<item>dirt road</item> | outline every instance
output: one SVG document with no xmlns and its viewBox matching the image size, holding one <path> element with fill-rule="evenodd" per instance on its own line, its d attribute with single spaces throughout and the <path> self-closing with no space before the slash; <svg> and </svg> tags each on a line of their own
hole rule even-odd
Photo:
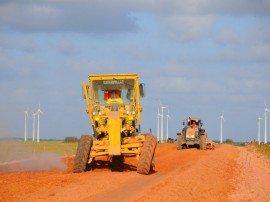
<svg viewBox="0 0 270 202">
<path fill-rule="evenodd" d="M 98 201 L 188 201 L 270 201 L 270 164 L 269 160 L 254 152 L 250 152 L 248 148 L 242 148 L 229 145 L 218 145 L 214 151 L 203 151 L 195 149 L 189 149 L 178 151 L 174 144 L 163 144 L 157 146 L 155 158 L 156 165 L 154 174 L 144 176 L 136 173 L 136 159 L 125 159 L 125 164 L 121 171 L 119 169 L 113 172 L 108 164 L 97 164 L 98 168 L 85 173 L 76 174 L 72 174 L 73 158 L 66 158 L 67 169 L 64 171 L 28 172 L 0 172 L 0 201 Z"/>
</svg>

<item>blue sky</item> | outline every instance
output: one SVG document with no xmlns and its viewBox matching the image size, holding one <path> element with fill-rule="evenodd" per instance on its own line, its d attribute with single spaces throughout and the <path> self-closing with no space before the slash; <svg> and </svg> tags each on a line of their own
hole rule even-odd
<svg viewBox="0 0 270 202">
<path fill-rule="evenodd" d="M 150 128 L 156 134 L 157 122 L 157 109 L 160 102 L 169 107 L 169 137 L 174 138 L 182 126 L 182 122 L 186 117 L 193 116 L 202 118 L 209 137 L 215 140 L 219 140 L 220 128 L 219 116 L 224 113 L 223 133 L 224 139 L 230 138 L 236 141 L 249 141 L 257 136 L 258 125 L 257 123 L 258 113 L 263 116 L 265 106 L 264 99 L 270 106 L 270 1 L 265 0 L 255 1 L 250 0 L 228 1 L 217 0 L 213 2 L 209 0 L 128 1 L 118 0 L 109 2 L 105 1 L 42 0 L 38 1 L 30 0 L 20 1 L 11 0 L 0 2 L 0 124 L 0 137 L 24 137 L 24 110 L 36 111 L 40 103 L 43 114 L 40 118 L 40 130 L 41 138 L 63 138 L 69 136 L 78 136 L 91 132 L 88 116 L 85 112 L 85 102 L 82 98 L 81 83 L 87 80 L 89 74 L 139 73 L 140 81 L 146 85 L 146 96 L 143 100 L 142 132 L 148 132 Z M 32 135 L 32 114 L 28 118 L 28 137 Z M 265 122 L 261 121 L 261 135 L 263 140 Z"/>
</svg>

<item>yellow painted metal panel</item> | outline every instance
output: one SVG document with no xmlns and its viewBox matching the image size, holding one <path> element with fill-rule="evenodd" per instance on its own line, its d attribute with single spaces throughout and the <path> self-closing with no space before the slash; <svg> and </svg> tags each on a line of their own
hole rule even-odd
<svg viewBox="0 0 270 202">
<path fill-rule="evenodd" d="M 121 155 L 121 119 L 109 119 L 108 121 L 109 129 L 108 129 L 110 145 L 109 151 L 109 155 Z"/>
</svg>

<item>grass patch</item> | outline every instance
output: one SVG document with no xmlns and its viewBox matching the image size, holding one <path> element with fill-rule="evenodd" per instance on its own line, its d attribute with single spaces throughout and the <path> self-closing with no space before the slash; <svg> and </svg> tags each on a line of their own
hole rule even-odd
<svg viewBox="0 0 270 202">
<path fill-rule="evenodd" d="M 53 153 L 57 154 L 61 156 L 65 156 L 66 155 L 71 156 L 76 154 L 76 152 L 78 144 L 77 142 L 68 142 L 68 143 L 61 141 L 43 141 L 37 142 L 29 141 L 25 142 L 21 140 L 4 140 L 0 141 L 0 162 L 5 162 L 14 160 L 18 160 L 33 157 L 43 153 Z"/>
<path fill-rule="evenodd" d="M 265 144 L 259 144 L 261 145 L 256 144 L 256 149 L 260 152 L 264 154 L 269 158 L 270 158 L 270 146 Z"/>
</svg>

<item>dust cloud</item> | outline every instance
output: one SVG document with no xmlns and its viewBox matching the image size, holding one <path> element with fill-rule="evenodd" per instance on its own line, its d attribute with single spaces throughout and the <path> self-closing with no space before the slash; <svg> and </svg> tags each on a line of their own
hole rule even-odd
<svg viewBox="0 0 270 202">
<path fill-rule="evenodd" d="M 59 156 L 58 154 L 50 153 L 43 153 L 30 158 L 19 160 L 14 160 L 9 162 L 1 163 L 0 164 L 0 171 L 5 172 L 14 172 L 33 171 L 40 171 L 61 170 L 66 170 L 66 165 L 64 161 L 64 157 Z"/>
</svg>

